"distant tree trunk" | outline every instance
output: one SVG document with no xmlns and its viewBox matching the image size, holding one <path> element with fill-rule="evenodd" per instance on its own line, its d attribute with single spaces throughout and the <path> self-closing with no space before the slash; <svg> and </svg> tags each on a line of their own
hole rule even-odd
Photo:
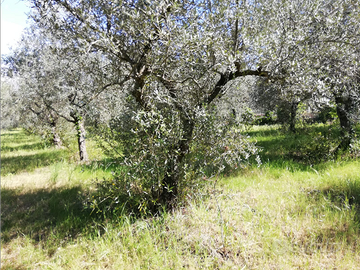
<svg viewBox="0 0 360 270">
<path fill-rule="evenodd" d="M 84 121 L 83 117 L 75 113 L 71 113 L 72 118 L 73 116 L 75 126 L 77 131 L 78 147 L 79 151 L 80 161 L 85 162 L 86 162 L 90 159 L 88 159 L 87 149 L 86 151 L 85 136 L 86 132 L 85 131 Z"/>
<path fill-rule="evenodd" d="M 57 131 L 57 126 L 55 121 L 53 122 L 51 122 L 51 131 L 53 138 L 53 142 L 54 146 L 58 149 L 62 147 L 62 143 L 59 133 Z"/>
<path fill-rule="evenodd" d="M 51 127 L 51 132 L 53 139 L 53 143 L 55 147 L 56 148 L 58 149 L 62 147 L 62 142 L 59 134 L 57 130 L 58 117 L 50 117 L 50 119 L 49 123 Z"/>
<path fill-rule="evenodd" d="M 290 107 L 290 126 L 289 128 L 291 132 L 295 133 L 296 131 L 296 116 L 299 102 L 295 101 L 292 101 Z"/>
<path fill-rule="evenodd" d="M 335 96 L 336 108 L 338 118 L 339 118 L 341 130 L 341 141 L 339 145 L 336 150 L 337 153 L 340 150 L 346 151 L 345 150 L 349 149 L 352 140 L 354 135 L 354 131 L 353 124 L 351 118 L 351 112 L 353 108 L 354 103 L 351 97 L 349 96 L 346 97 L 342 95 L 337 95 L 339 96 Z"/>
<path fill-rule="evenodd" d="M 77 130 L 78 144 L 79 150 L 80 160 L 86 162 L 88 161 L 88 156 L 86 148 L 85 139 L 85 130 L 84 123 L 83 119 L 79 119 L 77 122 Z"/>
</svg>

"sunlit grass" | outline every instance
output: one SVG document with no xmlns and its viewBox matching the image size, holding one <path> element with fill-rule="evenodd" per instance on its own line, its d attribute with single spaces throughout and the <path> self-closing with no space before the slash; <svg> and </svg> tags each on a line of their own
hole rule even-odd
<svg viewBox="0 0 360 270">
<path fill-rule="evenodd" d="M 67 158 L 68 155 L 65 149 L 59 149 L 49 148 L 42 142 L 40 138 L 34 135 L 26 134 L 21 128 L 8 131 L 1 131 L 1 176 L 12 175 L 23 172 L 32 172 L 36 169 L 48 166 L 56 162 Z"/>
<path fill-rule="evenodd" d="M 66 159 L 56 160 L 49 165 L 10 174 L 1 178 L 2 192 L 1 196 L 2 246 L 1 253 L 2 269 L 238 269 L 358 269 L 360 264 L 360 163 L 359 159 L 331 160 L 317 164 L 306 165 L 289 160 L 280 153 L 289 151 L 292 137 L 277 130 L 262 126 L 254 136 L 259 143 L 268 141 L 274 144 L 263 144 L 263 166 L 248 167 L 233 177 L 222 178 L 209 183 L 209 194 L 200 200 L 189 200 L 187 205 L 172 212 L 149 218 L 134 218 L 125 213 L 116 217 L 112 215 L 98 218 L 83 208 L 83 197 L 92 186 L 92 180 L 110 176 L 114 166 L 110 160 L 99 158 L 88 164 L 77 164 Z M 37 149 L 27 150 L 20 147 L 11 153 L 15 156 L 23 151 L 30 155 L 39 151 L 51 153 L 52 149 Z M 276 150 L 280 152 L 272 156 L 270 149 Z M 34 143 L 23 138 L 22 144 Z M 94 152 L 100 157 L 99 149 L 89 150 Z"/>
</svg>

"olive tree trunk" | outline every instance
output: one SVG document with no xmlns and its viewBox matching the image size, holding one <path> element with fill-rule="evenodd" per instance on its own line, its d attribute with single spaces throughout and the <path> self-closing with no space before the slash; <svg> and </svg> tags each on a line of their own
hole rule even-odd
<svg viewBox="0 0 360 270">
<path fill-rule="evenodd" d="M 289 128 L 291 132 L 295 133 L 296 131 L 296 116 L 299 102 L 293 101 L 290 105 L 290 126 Z"/>
<path fill-rule="evenodd" d="M 86 148 L 85 139 L 85 134 L 86 134 L 85 130 L 84 121 L 83 117 L 76 115 L 76 117 L 73 113 L 72 117 L 74 118 L 74 123 L 76 128 L 77 134 L 78 143 L 78 147 L 80 159 L 80 161 L 85 162 L 86 162 L 89 160 Z"/>
<path fill-rule="evenodd" d="M 172 150 L 174 153 L 174 157 L 172 161 L 168 163 L 163 181 L 163 187 L 161 195 L 162 204 L 167 206 L 168 209 L 171 209 L 176 203 L 176 198 L 178 197 L 179 191 L 178 186 L 183 177 L 183 165 L 184 159 L 188 153 L 190 148 L 190 144 L 192 140 L 193 133 L 194 127 L 194 121 L 187 118 L 182 118 L 182 124 L 184 132 L 184 136 L 181 138 L 179 140 Z"/>
<path fill-rule="evenodd" d="M 54 123 L 51 123 L 51 131 L 53 138 L 53 142 L 54 146 L 58 149 L 62 147 L 62 143 L 59 133 L 57 132 L 56 123 L 52 122 Z"/>
<path fill-rule="evenodd" d="M 340 149 L 344 151 L 349 149 L 352 140 L 354 135 L 354 131 L 353 122 L 351 118 L 351 112 L 353 108 L 354 103 L 351 97 L 349 96 L 344 97 L 346 96 L 338 95 L 340 96 L 335 96 L 336 108 L 338 119 L 339 117 L 341 132 L 341 141 L 339 145 L 336 150 L 337 153 Z"/>
</svg>

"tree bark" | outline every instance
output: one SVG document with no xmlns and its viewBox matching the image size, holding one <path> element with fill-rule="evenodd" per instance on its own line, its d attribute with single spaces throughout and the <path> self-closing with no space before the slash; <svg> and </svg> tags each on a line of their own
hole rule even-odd
<svg viewBox="0 0 360 270">
<path fill-rule="evenodd" d="M 193 120 L 183 117 L 182 122 L 184 132 L 184 136 L 180 139 L 176 145 L 172 150 L 174 153 L 174 159 L 168 163 L 165 175 L 163 181 L 163 187 L 161 195 L 162 204 L 166 206 L 169 209 L 173 208 L 174 205 L 176 205 L 176 201 L 179 192 L 178 185 L 181 180 L 183 176 L 183 162 L 186 155 L 189 151 L 191 141 L 193 136 L 194 124 Z"/>
<path fill-rule="evenodd" d="M 335 152 L 342 150 L 344 151 L 349 149 L 352 140 L 354 135 L 354 130 L 353 125 L 350 114 L 353 107 L 353 103 L 354 103 L 350 96 L 345 97 L 341 95 L 337 95 L 339 96 L 335 96 L 336 108 L 338 119 L 339 117 L 341 132 L 341 141 Z"/>
<path fill-rule="evenodd" d="M 77 116 L 75 120 L 75 124 L 77 132 L 78 143 L 78 147 L 79 151 L 80 161 L 85 162 L 89 161 L 87 151 L 86 149 L 85 138 L 86 131 L 85 133 L 84 121 L 82 117 L 81 116 Z"/>
<path fill-rule="evenodd" d="M 296 131 L 296 116 L 299 102 L 293 101 L 290 106 L 290 126 L 289 128 L 291 132 L 295 133 Z"/>
<path fill-rule="evenodd" d="M 57 132 L 56 128 L 56 124 L 52 124 L 51 127 L 52 128 L 53 142 L 54 146 L 58 149 L 62 147 L 62 142 L 58 132 Z"/>
</svg>

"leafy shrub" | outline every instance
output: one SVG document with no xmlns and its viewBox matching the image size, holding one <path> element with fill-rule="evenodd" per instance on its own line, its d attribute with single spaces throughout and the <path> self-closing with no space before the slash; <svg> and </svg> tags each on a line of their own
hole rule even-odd
<svg viewBox="0 0 360 270">
<path fill-rule="evenodd" d="M 336 106 L 324 106 L 326 107 L 322 108 L 316 118 L 317 123 L 318 122 L 321 122 L 325 124 L 326 122 L 331 121 L 332 121 L 337 118 Z"/>
<path fill-rule="evenodd" d="M 198 176 L 204 176 L 208 178 L 221 173 L 229 173 L 246 165 L 246 160 L 251 156 L 256 156 L 258 152 L 257 148 L 254 144 L 249 142 L 249 138 L 241 134 L 241 132 L 236 125 L 232 125 L 225 119 L 218 119 L 214 113 L 205 113 L 201 116 L 198 116 L 198 120 L 195 129 L 195 138 L 192 143 L 191 152 L 188 156 L 187 159 L 188 168 L 192 171 L 197 172 Z"/>
<path fill-rule="evenodd" d="M 355 157 L 359 157 L 360 155 L 360 138 L 356 133 L 350 145 L 350 152 L 351 156 Z"/>
<path fill-rule="evenodd" d="M 329 130 L 321 132 L 313 132 L 308 134 L 308 140 L 304 141 L 299 141 L 297 145 L 294 146 L 294 150 L 290 151 L 290 158 L 303 162 L 307 164 L 314 164 L 333 159 L 334 157 L 334 151 L 339 143 L 338 140 L 334 139 L 334 134 L 332 134 L 337 132 L 331 128 Z"/>
<path fill-rule="evenodd" d="M 256 119 L 254 122 L 254 124 L 259 125 L 271 125 L 276 123 L 275 117 L 275 113 L 271 111 L 266 111 L 265 115 Z"/>
<path fill-rule="evenodd" d="M 242 112 L 241 116 L 241 120 L 242 124 L 247 125 L 253 125 L 255 120 L 255 115 L 253 111 L 252 112 L 251 108 L 246 107 L 244 111 L 245 112 Z"/>
<path fill-rule="evenodd" d="M 194 124 L 189 150 L 183 159 L 178 160 L 181 151 L 178 147 L 180 138 L 184 138 L 184 130 L 179 112 L 168 106 L 154 106 L 150 109 L 125 112 L 126 116 L 116 118 L 112 126 L 114 130 L 112 139 L 123 145 L 123 156 L 121 160 L 122 171 L 115 174 L 113 178 L 98 184 L 97 190 L 89 199 L 89 205 L 95 212 L 103 212 L 118 213 L 124 210 L 137 214 L 146 214 L 161 211 L 164 203 L 162 196 L 164 190 L 169 188 L 164 180 L 172 167 L 180 174 L 176 183 L 177 187 L 176 195 L 177 203 L 184 202 L 189 192 L 197 192 L 209 178 L 222 173 L 230 173 L 244 166 L 249 157 L 257 154 L 257 149 L 254 144 L 249 142 L 231 123 L 229 119 L 217 117 L 216 108 L 199 108 L 194 116 Z"/>
<path fill-rule="evenodd" d="M 153 196 L 152 191 L 147 186 L 143 186 L 140 181 L 134 181 L 130 174 L 130 171 L 125 168 L 124 170 L 114 175 L 114 177 L 100 181 L 97 181 L 96 186 L 96 192 L 90 193 L 86 201 L 86 207 L 91 209 L 93 213 L 108 218 L 125 215 L 137 215 L 146 214 L 150 212 L 155 212 L 155 208 L 157 207 L 157 198 Z"/>
</svg>

